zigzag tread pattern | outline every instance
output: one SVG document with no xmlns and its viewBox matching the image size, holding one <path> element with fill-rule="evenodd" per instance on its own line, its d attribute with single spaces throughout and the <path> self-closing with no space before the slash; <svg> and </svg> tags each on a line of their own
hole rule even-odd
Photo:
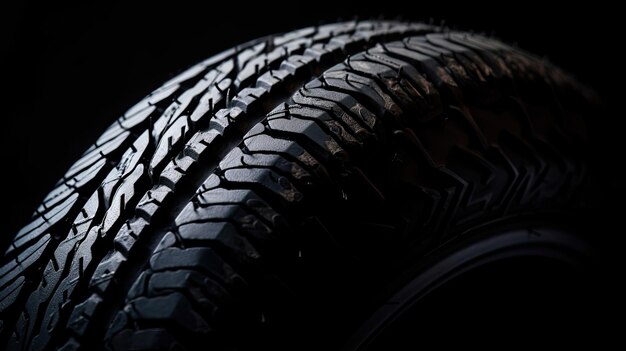
<svg viewBox="0 0 626 351">
<path fill-rule="evenodd" d="M 286 268 L 304 264 L 321 269 L 346 262 L 321 263 L 316 250 L 355 258 L 366 267 L 376 266 L 375 256 L 393 253 L 406 244 L 432 248 L 481 221 L 530 209 L 572 206 L 585 176 L 585 162 L 570 146 L 584 144 L 584 134 L 570 126 L 580 124 L 575 105 L 594 99 L 592 94 L 559 70 L 527 54 L 490 39 L 463 33 L 442 33 L 430 26 L 387 22 L 365 22 L 312 28 L 242 46 L 190 69 L 151 95 L 154 101 L 114 125 L 120 134 L 107 132 L 88 153 L 103 155 L 79 161 L 58 186 L 68 188 L 98 179 L 99 169 L 113 162 L 106 155 L 122 134 L 135 137 L 93 194 L 85 200 L 66 237 L 52 239 L 41 219 L 20 237 L 33 236 L 13 248 L 15 266 L 39 261 L 42 254 L 51 255 L 38 286 L 28 294 L 21 292 L 25 284 L 21 271 L 8 265 L 2 297 L 10 310 L 22 295 L 26 309 L 11 311 L 16 319 L 14 330 L 3 330 L 10 349 L 90 348 L 104 337 L 107 349 L 194 349 L 194 345 L 240 348 L 247 342 L 230 339 L 234 329 L 256 331 L 281 318 L 270 311 L 294 279 Z M 43 219 L 67 216 L 63 210 L 83 196 L 62 189 L 49 199 L 58 199 L 35 214 Z M 583 98 L 574 103 L 566 99 L 571 91 Z M 545 100 L 537 90 L 558 91 Z M 141 133 L 133 131 L 137 125 L 148 129 Z M 295 234 L 313 231 L 312 238 Z"/>
</svg>

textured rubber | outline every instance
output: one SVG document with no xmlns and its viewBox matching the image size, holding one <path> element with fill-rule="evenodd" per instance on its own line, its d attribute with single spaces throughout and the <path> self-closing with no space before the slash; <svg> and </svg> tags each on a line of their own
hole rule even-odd
<svg viewBox="0 0 626 351">
<path fill-rule="evenodd" d="M 35 212 L 32 222 L 17 234 L 0 267 L 2 340 L 9 350 L 73 349 L 77 348 L 142 349 L 246 348 L 257 345 L 261 338 L 271 345 L 288 329 L 294 338 L 306 335 L 304 319 L 331 313 L 333 318 L 319 333 L 340 334 L 360 318 L 358 313 L 341 313 L 337 310 L 360 311 L 392 275 L 411 247 L 426 252 L 472 227 L 497 218 L 531 211 L 538 213 L 576 209 L 585 205 L 579 193 L 587 172 L 584 119 L 592 114 L 595 95 L 560 70 L 526 53 L 478 35 L 449 32 L 424 24 L 374 21 L 327 25 L 257 40 L 223 52 L 195 66 L 170 81 L 128 111 L 72 167 Z M 299 349 L 283 337 L 284 347 Z"/>
</svg>

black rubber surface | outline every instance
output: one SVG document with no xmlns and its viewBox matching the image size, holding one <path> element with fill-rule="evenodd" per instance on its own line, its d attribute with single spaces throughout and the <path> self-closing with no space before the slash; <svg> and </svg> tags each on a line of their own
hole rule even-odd
<svg viewBox="0 0 626 351">
<path fill-rule="evenodd" d="M 243 44 L 192 67 L 141 101 L 111 126 L 57 184 L 5 253 L 0 271 L 0 310 L 2 314 L 2 340 L 8 349 L 35 350 L 62 348 L 158 349 L 208 347 L 245 348 L 263 343 L 299 348 L 288 343 L 312 333 L 305 323 L 326 315 L 333 319 L 314 332 L 326 336 L 309 344 L 320 345 L 354 326 L 375 294 L 388 281 L 411 247 L 426 252 L 483 222 L 523 213 L 572 212 L 585 207 L 581 192 L 588 167 L 584 118 L 592 116 L 596 96 L 560 70 L 526 53 L 478 35 L 445 31 L 429 25 L 381 21 L 343 23 L 304 29 Z"/>
</svg>

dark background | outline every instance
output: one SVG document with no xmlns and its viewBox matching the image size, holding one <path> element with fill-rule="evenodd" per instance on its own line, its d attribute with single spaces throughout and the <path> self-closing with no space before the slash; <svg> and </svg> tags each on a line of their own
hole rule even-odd
<svg viewBox="0 0 626 351">
<path fill-rule="evenodd" d="M 2 200 L 8 210 L 2 212 L 1 242 L 5 242 L 25 223 L 35 207 L 65 171 L 114 119 L 168 78 L 196 62 L 231 46 L 261 36 L 339 19 L 380 17 L 426 20 L 432 17 L 437 22 L 443 19 L 452 27 L 487 32 L 548 58 L 599 91 L 609 107 L 607 147 L 622 149 L 620 137 L 624 122 L 617 108 L 621 104 L 624 76 L 624 57 L 617 52 L 623 44 L 620 33 L 619 11 L 595 2 L 552 9 L 546 2 L 499 2 L 498 6 L 466 2 L 460 5 L 447 1 L 415 2 L 420 11 L 411 11 L 398 5 L 401 1 L 381 1 L 377 8 L 364 8 L 359 1 L 345 3 L 301 0 L 283 5 L 265 2 L 247 5 L 234 1 L 227 1 L 228 10 L 214 10 L 210 1 L 197 3 L 174 1 L 161 6 L 149 3 L 131 5 L 114 1 L 92 4 L 53 6 L 25 2 L 12 4 L 0 11 L 1 34 L 2 102 L 1 168 L 5 183 Z"/>
</svg>

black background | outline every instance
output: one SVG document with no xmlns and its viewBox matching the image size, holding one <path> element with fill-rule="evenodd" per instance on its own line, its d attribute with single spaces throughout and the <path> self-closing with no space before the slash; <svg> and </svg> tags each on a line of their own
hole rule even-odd
<svg viewBox="0 0 626 351">
<path fill-rule="evenodd" d="M 399 5 L 402 1 L 380 1 L 376 7 L 364 8 L 361 2 L 346 3 L 302 0 L 284 4 L 261 2 L 251 5 L 226 0 L 225 9 L 217 10 L 208 2 L 195 3 L 176 1 L 158 5 L 154 3 L 128 4 L 112 1 L 95 4 L 42 6 L 34 3 L 12 3 L 8 9 L 1 10 L 2 106 L 0 110 L 2 125 L 1 167 L 5 183 L 2 200 L 8 211 L 2 211 L 1 241 L 5 242 L 25 223 L 35 207 L 65 171 L 114 119 L 168 78 L 209 55 L 256 37 L 306 26 L 343 19 L 379 17 L 427 20 L 432 17 L 437 22 L 443 19 L 452 27 L 487 32 L 548 58 L 598 90 L 609 106 L 608 147 L 622 149 L 620 139 L 624 116 L 617 113 L 623 91 L 624 73 L 624 57 L 617 53 L 621 46 L 619 12 L 596 2 L 573 6 L 550 8 L 547 2 L 522 2 L 502 1 L 497 5 L 482 3 L 416 2 L 413 12 Z"/>
</svg>

